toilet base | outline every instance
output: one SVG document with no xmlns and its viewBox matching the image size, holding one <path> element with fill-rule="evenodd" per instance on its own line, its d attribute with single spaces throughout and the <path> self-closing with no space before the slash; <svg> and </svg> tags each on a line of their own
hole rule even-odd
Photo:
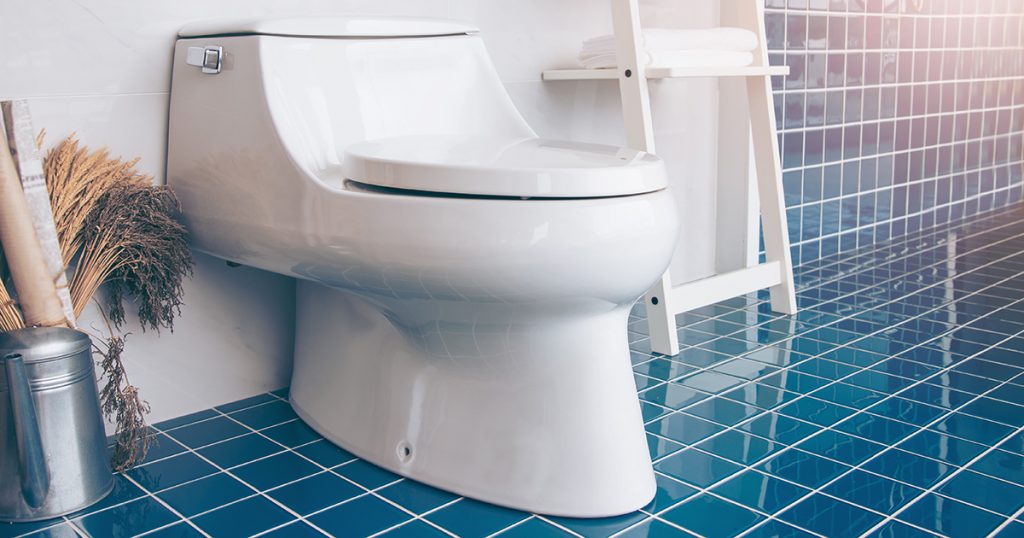
<svg viewBox="0 0 1024 538">
<path fill-rule="evenodd" d="M 592 315 L 508 315 L 516 307 L 477 305 L 470 310 L 475 321 L 460 321 L 461 305 L 425 301 L 423 308 L 442 314 L 422 323 L 400 320 L 386 308 L 347 293 L 300 280 L 298 290 L 295 366 L 290 401 L 300 416 L 326 438 L 362 458 L 405 477 L 486 502 L 543 514 L 576 517 L 606 517 L 632 512 L 648 504 L 655 494 L 655 483 L 628 353 L 626 333 L 629 305 L 609 305 L 606 311 Z"/>
</svg>

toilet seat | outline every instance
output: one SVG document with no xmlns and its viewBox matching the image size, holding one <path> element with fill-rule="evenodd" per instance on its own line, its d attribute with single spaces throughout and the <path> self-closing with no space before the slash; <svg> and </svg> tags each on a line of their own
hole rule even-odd
<svg viewBox="0 0 1024 538">
<path fill-rule="evenodd" d="M 346 149 L 344 161 L 344 172 L 347 179 L 368 185 L 414 191 L 466 195 L 531 198 L 593 198 L 644 194 L 667 188 L 663 162 L 649 153 L 606 145 L 528 138 L 467 137 L 463 136 L 415 136 L 384 139 L 357 143 Z"/>
</svg>

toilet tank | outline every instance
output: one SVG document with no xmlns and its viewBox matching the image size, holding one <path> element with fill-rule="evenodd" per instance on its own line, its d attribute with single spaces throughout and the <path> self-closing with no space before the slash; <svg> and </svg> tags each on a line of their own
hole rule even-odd
<svg viewBox="0 0 1024 538">
<path fill-rule="evenodd" d="M 535 136 L 514 107 L 475 29 L 449 20 L 396 17 L 319 17 L 227 20 L 190 25 L 180 31 L 175 50 L 171 87 L 168 176 L 172 177 L 173 160 L 200 161 L 216 159 L 219 153 L 245 160 L 254 150 L 262 154 L 278 141 L 296 166 L 328 182 L 335 181 L 346 146 L 358 141 L 395 136 L 425 134 L 473 134 Z M 221 71 L 213 75 L 187 63 L 188 48 L 222 47 Z"/>
<path fill-rule="evenodd" d="M 167 178 L 179 197 L 197 249 L 224 256 L 229 235 L 260 227 L 268 236 L 296 226 L 296 210 L 312 197 L 323 195 L 323 189 L 340 189 L 344 179 L 341 174 L 344 149 L 355 142 L 405 135 L 453 134 L 528 137 L 536 136 L 516 110 L 504 88 L 475 28 L 445 20 L 394 18 L 335 18 L 213 21 L 183 27 L 175 47 L 170 97 Z M 221 49 L 220 71 L 215 74 L 189 63 L 189 50 Z"/>
</svg>

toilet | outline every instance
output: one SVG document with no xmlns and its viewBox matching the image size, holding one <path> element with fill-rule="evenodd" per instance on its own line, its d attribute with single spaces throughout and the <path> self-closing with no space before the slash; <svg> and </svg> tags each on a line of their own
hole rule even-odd
<svg viewBox="0 0 1024 538">
<path fill-rule="evenodd" d="M 170 97 L 167 178 L 179 198 L 195 249 L 223 259 L 297 278 L 294 365 L 289 401 L 301 418 L 328 440 L 378 466 L 429 485 L 489 503 L 544 514 L 575 517 L 617 516 L 645 507 L 655 494 L 655 483 L 627 345 L 629 310 L 668 267 L 676 238 L 676 216 L 662 161 L 652 155 L 623 148 L 538 138 L 513 105 L 475 28 L 445 20 L 322 17 L 210 21 L 185 26 L 176 42 Z"/>
</svg>

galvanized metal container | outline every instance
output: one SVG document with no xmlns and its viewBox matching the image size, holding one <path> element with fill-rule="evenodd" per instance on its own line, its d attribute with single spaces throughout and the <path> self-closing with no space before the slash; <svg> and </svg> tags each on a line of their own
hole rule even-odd
<svg viewBox="0 0 1024 538">
<path fill-rule="evenodd" d="M 52 518 L 82 509 L 102 499 L 112 490 L 113 482 L 106 451 L 106 439 L 100 410 L 89 336 L 80 332 L 63 328 L 27 328 L 0 334 L 0 478 L 0 521 L 21 522 Z"/>
</svg>

